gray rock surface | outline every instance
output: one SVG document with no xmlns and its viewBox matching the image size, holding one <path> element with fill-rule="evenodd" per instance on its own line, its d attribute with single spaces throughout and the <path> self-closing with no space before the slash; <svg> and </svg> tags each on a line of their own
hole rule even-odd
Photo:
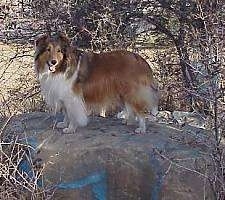
<svg viewBox="0 0 225 200">
<path fill-rule="evenodd" d="M 88 126 L 83 128 L 78 129 L 77 134 L 63 134 L 61 130 L 54 129 L 55 123 L 54 118 L 45 113 L 38 112 L 18 116 L 13 118 L 6 131 L 10 135 L 15 134 L 26 135 L 31 144 L 38 150 L 36 157 L 41 158 L 44 165 L 44 184 L 57 188 L 53 199 L 98 200 L 173 200 L 191 200 L 212 199 L 211 193 L 204 177 L 204 172 L 201 166 L 205 159 L 205 154 L 208 150 L 207 145 L 209 141 L 208 136 L 203 134 L 201 129 L 193 129 L 186 127 L 186 130 L 181 130 L 162 124 L 150 122 L 148 124 L 147 134 L 141 135 L 137 135 L 133 134 L 134 126 L 128 126 L 122 125 L 121 120 L 111 117 L 112 118 L 91 117 Z M 61 116 L 56 118 L 60 120 Z"/>
</svg>

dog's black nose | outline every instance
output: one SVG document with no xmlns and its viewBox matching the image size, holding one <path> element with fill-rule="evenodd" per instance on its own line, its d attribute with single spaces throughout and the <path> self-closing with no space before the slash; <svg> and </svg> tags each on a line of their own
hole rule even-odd
<svg viewBox="0 0 225 200">
<path fill-rule="evenodd" d="M 51 60 L 51 64 L 54 65 L 58 62 L 55 60 Z"/>
</svg>

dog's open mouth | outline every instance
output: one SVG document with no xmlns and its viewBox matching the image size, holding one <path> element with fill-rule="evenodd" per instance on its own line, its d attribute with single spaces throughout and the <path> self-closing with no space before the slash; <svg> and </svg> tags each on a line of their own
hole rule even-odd
<svg viewBox="0 0 225 200">
<path fill-rule="evenodd" d="M 49 66 L 49 71 L 54 72 L 56 71 L 56 67 L 54 66 Z"/>
<path fill-rule="evenodd" d="M 56 71 L 56 65 L 52 65 L 48 62 L 47 62 L 49 69 L 49 71 L 54 72 Z"/>
</svg>

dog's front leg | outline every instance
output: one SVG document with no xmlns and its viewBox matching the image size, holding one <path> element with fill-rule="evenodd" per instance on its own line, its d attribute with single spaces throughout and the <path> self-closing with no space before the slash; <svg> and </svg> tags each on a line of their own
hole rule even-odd
<svg viewBox="0 0 225 200">
<path fill-rule="evenodd" d="M 72 97 L 70 96 L 67 98 L 65 98 L 64 106 L 66 113 L 67 118 L 69 126 L 68 127 L 64 127 L 63 132 L 68 134 L 69 133 L 75 133 L 76 130 L 79 125 L 79 127 L 86 126 L 87 124 L 88 119 L 86 110 L 82 99 L 74 95 Z"/>
<path fill-rule="evenodd" d="M 64 115 L 64 120 L 62 122 L 58 122 L 56 126 L 57 128 L 61 128 L 63 129 L 63 133 L 68 134 L 75 133 L 77 126 L 73 125 L 75 124 L 71 122 L 73 121 L 70 121 L 68 114 L 69 114 L 71 113 L 67 113 L 71 111 L 67 111 L 66 107 L 64 105 L 62 108 L 62 111 Z"/>
<path fill-rule="evenodd" d="M 58 122 L 56 126 L 58 128 L 64 128 L 68 127 L 69 121 L 67 112 L 65 107 L 63 107 L 62 111 L 64 115 L 64 119 L 63 122 Z"/>
</svg>

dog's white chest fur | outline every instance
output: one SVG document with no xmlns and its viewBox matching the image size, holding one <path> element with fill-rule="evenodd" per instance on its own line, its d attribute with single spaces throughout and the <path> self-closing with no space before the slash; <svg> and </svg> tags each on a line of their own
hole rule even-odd
<svg viewBox="0 0 225 200">
<path fill-rule="evenodd" d="M 53 75 L 49 73 L 45 73 L 41 76 L 40 80 L 41 90 L 42 95 L 43 95 L 48 106 L 56 112 L 60 111 L 61 107 L 60 109 L 61 102 L 65 99 L 65 95 L 69 97 L 71 91 L 70 86 L 65 79 L 63 74 L 56 75 L 52 76 Z"/>
<path fill-rule="evenodd" d="M 76 126 L 85 126 L 87 123 L 87 114 L 85 106 L 82 97 L 79 96 L 73 93 L 72 88 L 72 84 L 76 77 L 71 77 L 71 79 L 66 79 L 64 75 L 65 74 L 60 73 L 54 76 L 51 72 L 47 71 L 42 74 L 40 74 L 39 79 L 41 87 L 41 92 L 44 97 L 47 104 L 54 112 L 58 112 L 65 109 L 67 112 L 68 117 L 75 127 Z"/>
</svg>

